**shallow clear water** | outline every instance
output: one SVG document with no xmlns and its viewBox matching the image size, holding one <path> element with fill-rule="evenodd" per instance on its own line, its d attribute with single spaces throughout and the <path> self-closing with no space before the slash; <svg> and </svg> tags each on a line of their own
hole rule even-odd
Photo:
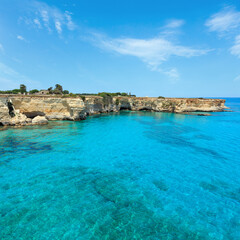
<svg viewBox="0 0 240 240">
<path fill-rule="evenodd" d="M 128 112 L 90 117 L 85 121 L 77 122 L 57 121 L 45 126 L 29 127 L 0 131 L 0 239 L 123 239 L 182 239 L 231 239 L 240 240 L 240 99 L 228 99 L 226 104 L 232 108 L 235 112 L 214 113 L 210 117 L 161 113 L 137 112 Z"/>
</svg>

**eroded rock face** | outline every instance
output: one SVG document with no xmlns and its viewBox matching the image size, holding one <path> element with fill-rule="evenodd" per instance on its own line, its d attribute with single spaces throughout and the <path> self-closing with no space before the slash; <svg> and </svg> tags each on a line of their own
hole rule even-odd
<svg viewBox="0 0 240 240">
<path fill-rule="evenodd" d="M 28 125 L 32 123 L 32 120 L 28 118 L 27 117 L 27 116 L 21 113 L 20 112 L 19 110 L 15 110 L 14 106 L 10 98 L 0 98 L 0 125 L 9 125 L 13 126 L 18 125 Z"/>
<path fill-rule="evenodd" d="M 54 120 L 77 120 L 84 119 L 85 113 L 84 103 L 81 98 L 70 98 L 52 97 L 54 96 L 48 97 L 28 97 L 12 97 L 12 102 L 16 110 L 20 110 L 21 113 L 25 114 L 31 118 L 38 116 L 44 116 L 49 119 Z"/>
<path fill-rule="evenodd" d="M 225 100 L 219 99 L 208 99 L 186 98 L 170 98 L 126 97 L 114 97 L 109 99 L 105 99 L 99 96 L 86 96 L 84 102 L 80 97 L 76 98 L 68 98 L 53 96 L 26 96 L 10 95 L 6 97 L 2 95 L 0 98 L 0 125 L 18 125 L 41 124 L 49 120 L 72 120 L 72 121 L 85 119 L 87 115 L 97 114 L 107 112 L 116 112 L 120 110 L 129 110 L 138 111 L 145 110 L 149 111 L 182 113 L 187 112 L 197 112 L 195 111 L 208 112 L 223 111 L 225 107 Z"/>
<path fill-rule="evenodd" d="M 88 96 L 90 97 L 86 97 L 84 102 L 85 110 L 86 114 L 89 115 L 103 113 L 110 112 L 114 112 L 119 111 L 119 108 L 115 103 L 114 99 L 110 100 L 112 101 L 103 101 L 105 100 L 101 97 L 97 96 Z"/>
<path fill-rule="evenodd" d="M 174 112 L 178 113 L 183 112 L 193 112 L 197 111 L 206 112 L 210 112 L 223 111 L 225 107 L 225 100 L 219 99 L 208 99 L 186 98 L 150 98 L 146 97 L 142 98 L 141 97 L 131 98 L 123 97 L 119 97 L 120 106 L 119 104 L 120 109 L 127 109 L 137 111 L 145 110 L 161 112 Z"/>
<path fill-rule="evenodd" d="M 9 125 L 28 125 L 26 124 L 30 123 L 32 122 L 28 120 L 27 116 L 21 113 L 16 113 L 15 116 L 10 119 L 10 121 Z"/>
<path fill-rule="evenodd" d="M 0 119 L 1 125 L 5 125 L 10 121 L 11 117 L 9 113 L 9 110 L 7 104 L 7 98 L 5 97 L 1 98 L 0 99 Z"/>
</svg>

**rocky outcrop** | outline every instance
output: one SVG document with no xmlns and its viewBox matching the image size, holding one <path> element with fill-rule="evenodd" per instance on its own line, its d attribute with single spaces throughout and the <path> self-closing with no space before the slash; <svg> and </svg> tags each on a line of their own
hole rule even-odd
<svg viewBox="0 0 240 240">
<path fill-rule="evenodd" d="M 45 116 L 37 116 L 32 119 L 32 124 L 35 125 L 41 125 L 49 123 L 48 122 L 48 121 Z"/>
<path fill-rule="evenodd" d="M 27 96 L 21 97 L 15 96 L 17 97 L 11 97 L 12 105 L 13 103 L 14 108 L 24 114 L 30 118 L 33 118 L 37 116 L 44 116 L 50 120 L 80 120 L 85 118 L 85 108 L 84 103 L 81 98 L 67 98 L 48 96 L 43 97 L 37 96 L 39 97 L 33 96 L 29 97 Z"/>
<path fill-rule="evenodd" d="M 219 99 L 208 99 L 186 98 L 170 98 L 126 97 L 114 97 L 86 96 L 83 102 L 81 97 L 71 98 L 67 98 L 60 96 L 38 96 L 0 95 L 0 125 L 21 125 L 46 124 L 50 120 L 71 120 L 73 121 L 85 119 L 87 115 L 97 114 L 107 112 L 116 112 L 122 110 L 142 111 L 145 110 L 149 111 L 182 113 L 187 112 L 208 112 L 223 111 L 225 107 L 225 100 Z"/>
<path fill-rule="evenodd" d="M 3 97 L 1 98 L 0 99 L 0 125 L 4 125 L 10 121 L 11 117 L 9 113 L 8 103 L 7 102 L 7 98 Z"/>
<path fill-rule="evenodd" d="M 16 111 L 14 117 L 11 118 L 9 122 L 9 125 L 30 125 L 32 123 L 32 119 L 28 118 L 27 117 L 27 116 L 21 113 L 17 112 Z"/>
<path fill-rule="evenodd" d="M 104 98 L 97 96 L 88 96 L 90 97 L 86 97 L 84 101 L 85 111 L 86 114 L 89 115 L 102 113 L 111 112 L 116 112 L 120 110 L 119 105 L 118 107 L 115 103 L 115 99 L 113 98 L 104 99 Z"/>
<path fill-rule="evenodd" d="M 137 111 L 146 110 L 161 112 L 173 112 L 177 113 L 188 112 L 212 112 L 223 111 L 225 107 L 225 100 L 221 99 L 210 99 L 188 98 L 147 98 L 149 97 L 141 98 L 128 98 L 122 97 L 117 99 L 121 100 L 120 101 L 120 109 L 126 109 L 133 110 Z"/>
<path fill-rule="evenodd" d="M 31 125 L 33 124 L 32 119 L 27 117 L 26 115 L 20 112 L 20 110 L 17 110 L 15 109 L 11 99 L 7 98 L 0 98 L 0 125 L 4 125 L 17 126 Z"/>
</svg>

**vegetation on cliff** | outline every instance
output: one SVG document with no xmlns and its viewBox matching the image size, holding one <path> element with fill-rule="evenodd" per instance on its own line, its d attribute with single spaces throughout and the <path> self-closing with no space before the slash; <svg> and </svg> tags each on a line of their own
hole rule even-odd
<svg viewBox="0 0 240 240">
<path fill-rule="evenodd" d="M 11 90 L 0 91 L 0 94 L 40 94 L 55 94 L 59 95 L 64 94 L 69 94 L 69 91 L 67 90 L 63 90 L 63 88 L 60 84 L 56 84 L 54 89 L 51 87 L 50 86 L 47 90 L 43 90 L 33 89 L 29 91 L 27 91 L 27 87 L 23 84 L 21 84 L 19 89 L 15 89 Z"/>
<path fill-rule="evenodd" d="M 64 90 L 62 86 L 60 84 L 56 84 L 55 87 L 56 88 L 50 87 L 48 89 L 44 90 L 33 89 L 29 91 L 27 91 L 27 87 L 23 84 L 21 84 L 19 89 L 8 90 L 2 91 L 0 89 L 0 94 L 16 94 L 33 95 L 31 94 L 38 95 L 63 95 L 63 97 L 80 97 L 84 100 L 83 101 L 85 100 L 85 96 L 100 96 L 104 98 L 104 102 L 107 104 L 111 103 L 112 101 L 112 97 L 122 96 L 131 97 L 136 97 L 136 95 L 132 95 L 131 93 L 121 92 L 117 92 L 113 93 L 109 92 L 89 93 L 71 93 L 67 90 Z"/>
</svg>

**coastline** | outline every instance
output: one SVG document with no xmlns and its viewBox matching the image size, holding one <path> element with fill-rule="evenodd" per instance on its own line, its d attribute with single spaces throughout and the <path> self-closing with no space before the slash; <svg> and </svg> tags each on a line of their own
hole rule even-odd
<svg viewBox="0 0 240 240">
<path fill-rule="evenodd" d="M 225 99 L 201 98 L 176 98 L 132 97 L 110 97 L 106 98 L 99 96 L 84 96 L 84 99 L 80 97 L 69 97 L 54 95 L 2 95 L 0 97 L 0 126 L 16 126 L 37 125 L 46 124 L 52 120 L 64 120 L 77 121 L 86 119 L 87 116 L 97 114 L 112 112 L 117 112 L 122 110 L 139 111 L 144 111 L 167 112 L 182 114 L 191 114 L 194 112 L 201 112 L 194 115 L 205 116 L 211 115 L 208 112 L 221 112 L 226 110 Z"/>
</svg>

